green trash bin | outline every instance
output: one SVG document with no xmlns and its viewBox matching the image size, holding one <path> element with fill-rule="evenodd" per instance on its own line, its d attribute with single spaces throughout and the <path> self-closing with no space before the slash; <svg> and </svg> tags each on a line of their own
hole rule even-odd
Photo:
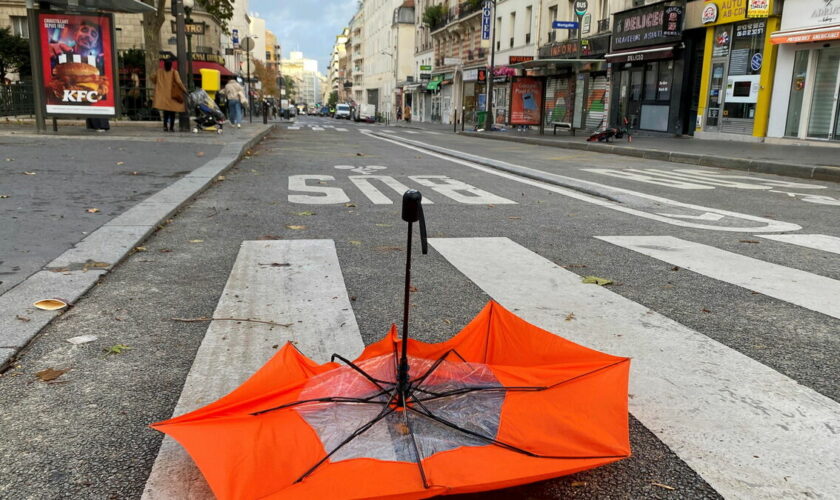
<svg viewBox="0 0 840 500">
<path fill-rule="evenodd" d="M 487 111 L 478 111 L 476 117 L 477 115 L 477 122 L 476 124 L 481 128 L 485 125 L 486 121 L 487 113 Z"/>
</svg>

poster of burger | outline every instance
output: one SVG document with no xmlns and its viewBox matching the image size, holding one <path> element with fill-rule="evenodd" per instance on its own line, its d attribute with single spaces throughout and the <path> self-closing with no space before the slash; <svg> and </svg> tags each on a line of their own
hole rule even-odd
<svg viewBox="0 0 840 500">
<path fill-rule="evenodd" d="M 117 99 L 115 81 L 116 70 L 114 58 L 113 17 L 109 14 L 68 14 L 52 11 L 38 14 L 40 51 L 43 73 L 46 115 L 96 116 L 100 117 L 115 116 Z"/>
</svg>

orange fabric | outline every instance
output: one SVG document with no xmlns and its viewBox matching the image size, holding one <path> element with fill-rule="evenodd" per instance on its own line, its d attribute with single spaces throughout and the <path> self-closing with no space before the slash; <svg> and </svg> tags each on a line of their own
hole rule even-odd
<svg viewBox="0 0 840 500">
<path fill-rule="evenodd" d="M 333 363 L 318 365 L 287 344 L 271 360 L 239 388 L 214 403 L 193 412 L 152 426 L 178 440 L 191 455 L 219 499 L 376 498 L 425 498 L 437 495 L 483 491 L 547 479 L 607 464 L 630 455 L 627 403 L 629 359 L 608 355 L 573 343 L 524 321 L 492 301 L 461 332 L 447 342 L 432 344 L 409 340 L 408 350 L 411 357 L 437 359 L 452 348 L 467 361 L 487 364 L 502 385 L 549 387 L 542 391 L 506 393 L 496 439 L 542 456 L 595 458 L 543 458 L 528 456 L 493 445 L 462 447 L 437 453 L 422 461 L 430 487 L 424 489 L 416 463 L 359 458 L 324 463 L 299 483 L 292 483 L 328 453 L 314 429 L 296 411 L 285 409 L 252 417 L 253 412 L 297 401 L 311 376 L 349 368 Z M 356 362 L 395 352 L 401 345 L 394 325 L 383 339 L 367 347 Z"/>
</svg>

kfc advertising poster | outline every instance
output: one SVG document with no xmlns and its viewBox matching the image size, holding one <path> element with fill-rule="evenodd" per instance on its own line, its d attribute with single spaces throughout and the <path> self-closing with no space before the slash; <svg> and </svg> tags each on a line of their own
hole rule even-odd
<svg viewBox="0 0 840 500">
<path fill-rule="evenodd" d="M 518 78 L 512 82 L 511 110 L 510 123 L 513 125 L 540 125 L 540 111 L 542 104 L 542 85 L 540 80 L 532 78 Z"/>
<path fill-rule="evenodd" d="M 41 62 L 43 70 L 46 115 L 62 115 L 107 117 L 116 115 L 115 54 L 112 35 L 113 17 L 108 14 L 65 14 L 58 12 L 38 13 L 38 20 Z"/>
</svg>

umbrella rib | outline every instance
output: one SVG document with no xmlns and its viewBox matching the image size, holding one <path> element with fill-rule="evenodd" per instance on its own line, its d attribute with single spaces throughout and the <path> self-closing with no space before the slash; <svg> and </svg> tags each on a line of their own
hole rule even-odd
<svg viewBox="0 0 840 500">
<path fill-rule="evenodd" d="M 424 468 L 422 464 L 422 457 L 416 441 L 415 434 L 408 417 L 408 412 L 406 409 L 406 404 L 404 399 L 403 402 L 403 416 L 406 428 L 408 429 L 413 449 L 414 449 L 416 457 L 416 461 L 423 484 L 424 488 L 427 489 L 431 486 L 428 483 Z"/>
<path fill-rule="evenodd" d="M 431 374 L 445 359 L 449 354 L 454 352 L 454 349 L 449 350 L 436 360 L 430 368 L 422 375 L 413 381 L 412 380 L 411 386 L 415 387 L 424 382 L 427 377 L 431 375 Z"/>
<path fill-rule="evenodd" d="M 557 459 L 593 459 L 616 458 L 624 458 L 624 455 L 601 456 L 557 456 L 536 454 L 501 441 L 461 427 L 441 417 L 435 415 L 428 410 L 425 406 L 418 402 L 417 404 L 425 411 L 420 411 L 415 408 L 406 407 L 411 411 L 431 419 L 453 429 L 471 436 L 478 438 L 505 449 L 536 458 Z"/>
<path fill-rule="evenodd" d="M 253 416 L 257 416 L 265 413 L 310 403 L 322 403 L 326 402 L 343 403 L 383 404 L 383 405 L 388 403 L 384 401 L 371 401 L 375 398 L 387 394 L 389 394 L 387 390 L 383 390 L 366 398 L 354 398 L 335 396 L 296 401 L 275 407 L 259 411 L 251 414 Z"/>
<path fill-rule="evenodd" d="M 383 408 L 379 415 L 369 422 L 363 425 L 357 429 L 331 451 L 297 479 L 293 483 L 298 483 L 307 477 L 339 450 L 348 443 L 365 432 L 378 422 L 395 411 L 396 409 L 386 404 Z"/>
<path fill-rule="evenodd" d="M 359 373 L 380 389 L 386 392 L 386 389 L 380 383 L 388 383 L 387 381 L 379 380 L 374 378 L 352 362 L 338 354 L 333 353 L 332 358 L 333 359 L 337 358 L 346 364 L 351 368 Z"/>
</svg>

